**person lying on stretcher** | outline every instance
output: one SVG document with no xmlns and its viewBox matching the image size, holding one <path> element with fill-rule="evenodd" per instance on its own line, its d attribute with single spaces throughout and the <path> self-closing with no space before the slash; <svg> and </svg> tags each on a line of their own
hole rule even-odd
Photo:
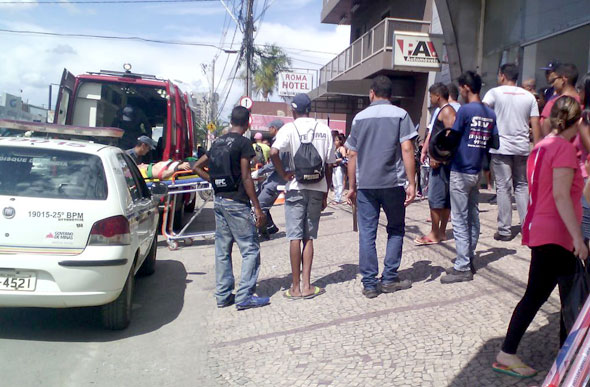
<svg viewBox="0 0 590 387">
<path fill-rule="evenodd" d="M 156 163 L 144 164 L 139 164 L 138 167 L 144 179 L 152 179 L 165 180 L 170 178 L 175 172 L 180 171 L 191 171 L 191 163 L 186 161 L 184 162 L 169 160 L 165 161 L 161 161 Z"/>
</svg>

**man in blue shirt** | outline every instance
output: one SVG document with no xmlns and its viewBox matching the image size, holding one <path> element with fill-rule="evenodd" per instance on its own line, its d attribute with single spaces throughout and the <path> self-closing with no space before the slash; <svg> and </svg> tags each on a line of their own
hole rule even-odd
<svg viewBox="0 0 590 387">
<path fill-rule="evenodd" d="M 404 110 L 391 104 L 389 100 L 392 94 L 392 81 L 386 76 L 377 76 L 373 81 L 369 95 L 371 105 L 356 115 L 353 121 L 350 135 L 345 145 L 349 152 L 348 173 L 350 189 L 346 200 L 351 204 L 357 203 L 358 209 L 359 243 L 359 269 L 362 276 L 363 294 L 368 298 L 378 297 L 379 292 L 388 293 L 410 288 L 412 283 L 409 279 L 400 280 L 397 272 L 400 265 L 405 227 L 405 207 L 415 199 L 415 165 L 413 139 L 418 135 L 408 113 Z M 382 277 L 378 279 L 378 261 L 375 243 L 381 207 L 387 216 L 387 231 L 388 237 Z"/>
<path fill-rule="evenodd" d="M 468 103 L 462 106 L 457 113 L 455 122 L 449 134 L 458 138 L 458 145 L 451 161 L 450 190 L 452 222 L 457 255 L 454 266 L 446 270 L 446 275 L 441 278 L 441 283 L 452 283 L 472 280 L 474 271 L 472 262 L 477 244 L 480 230 L 478 202 L 480 173 L 482 169 L 483 160 L 490 147 L 495 149 L 499 148 L 498 131 L 496 125 L 496 116 L 492 109 L 483 104 L 479 95 L 482 84 L 481 77 L 473 71 L 467 71 L 459 77 L 458 82 L 461 95 Z"/>
</svg>

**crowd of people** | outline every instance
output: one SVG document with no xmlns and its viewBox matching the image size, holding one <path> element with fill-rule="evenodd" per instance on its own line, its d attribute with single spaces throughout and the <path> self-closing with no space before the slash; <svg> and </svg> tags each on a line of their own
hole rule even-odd
<svg viewBox="0 0 590 387">
<path fill-rule="evenodd" d="M 518 66 L 508 63 L 498 70 L 498 85 L 481 97 L 482 79 L 476 72 L 462 73 L 455 84 L 436 83 L 429 88 L 430 103 L 435 109 L 419 154 L 420 162 L 430 166 L 427 191 L 432 225 L 429 233 L 414 240 L 415 245 L 430 245 L 445 242 L 447 225 L 451 221 L 457 257 L 441 278 L 443 284 L 474 280 L 474 259 L 480 232 L 479 215 L 479 193 L 482 171 L 489 164 L 497 194 L 497 241 L 510 241 L 516 236 L 512 224 L 512 200 L 514 196 L 520 221 L 523 244 L 531 247 L 531 265 L 526 292 L 514 310 L 504 343 L 493 366 L 494 370 L 520 377 L 532 376 L 537 372 L 515 356 L 518 344 L 535 315 L 558 284 L 562 301 L 568 296 L 562 282 L 576 274 L 578 260 L 586 260 L 590 235 L 590 184 L 586 184 L 590 170 L 590 73 L 577 84 L 577 68 L 571 64 L 558 64 L 554 61 L 546 68 L 549 88 L 537 92 L 530 81 L 518 87 Z M 294 121 L 286 124 L 278 120 L 269 125 L 271 140 L 267 153 L 261 135 L 253 145 L 243 134 L 248 130 L 249 111 L 241 106 L 232 110 L 230 131 L 215 141 L 210 150 L 196 162 L 194 171 L 212 183 L 215 193 L 216 238 L 216 296 L 218 308 L 235 305 L 240 310 L 267 305 L 270 299 L 254 295 L 260 262 L 259 236 L 265 237 L 279 230 L 270 217 L 270 209 L 284 186 L 286 234 L 292 270 L 292 283 L 283 296 L 291 300 L 315 298 L 326 290 L 311 284 L 311 271 L 321 212 L 327 207 L 330 186 L 334 191 L 333 204 L 346 202 L 357 207 L 359 235 L 359 271 L 362 278 L 363 295 L 369 298 L 410 288 L 411 279 L 400 279 L 398 273 L 402 258 L 406 208 L 415 200 L 417 192 L 416 143 L 418 132 L 407 112 L 391 103 L 392 82 L 386 75 L 373 78 L 369 93 L 370 105 L 354 117 L 348 138 L 331 132 L 329 127 L 310 117 L 311 101 L 306 94 L 295 95 L 291 104 Z M 381 276 L 375 240 L 382 208 L 386 217 L 387 244 Z M 243 260 L 240 282 L 235 296 L 231 251 L 234 240 L 238 244 Z M 562 325 L 560 334 L 563 343 L 569 327 Z M 263 180 L 256 190 L 256 180 Z"/>
</svg>

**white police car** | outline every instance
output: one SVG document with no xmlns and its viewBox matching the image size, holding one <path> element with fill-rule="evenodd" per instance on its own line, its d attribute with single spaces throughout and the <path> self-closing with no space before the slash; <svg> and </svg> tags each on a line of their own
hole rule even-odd
<svg viewBox="0 0 590 387">
<path fill-rule="evenodd" d="M 164 184 L 156 184 L 149 191 L 134 162 L 120 149 L 91 142 L 20 137 L 0 137 L 0 307 L 43 307 L 58 308 L 102 305 L 101 312 L 104 326 L 111 329 L 125 329 L 130 322 L 135 273 L 150 274 L 154 272 L 156 260 L 158 212 L 157 206 L 160 198 L 167 193 Z"/>
</svg>

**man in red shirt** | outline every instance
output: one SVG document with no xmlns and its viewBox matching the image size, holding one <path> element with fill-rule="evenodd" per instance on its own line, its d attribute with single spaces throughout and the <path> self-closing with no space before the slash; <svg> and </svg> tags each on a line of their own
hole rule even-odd
<svg viewBox="0 0 590 387">
<path fill-rule="evenodd" d="M 578 72 L 577 67 L 573 64 L 561 64 L 556 67 L 554 72 L 550 74 L 548 80 L 549 84 L 553 86 L 557 96 L 548 101 L 547 102 L 541 114 L 542 134 L 544 138 L 551 131 L 550 127 L 550 123 L 547 119 L 550 115 L 551 110 L 557 98 L 564 95 L 570 96 L 580 101 L 578 94 L 575 87 L 578 77 Z"/>
</svg>

